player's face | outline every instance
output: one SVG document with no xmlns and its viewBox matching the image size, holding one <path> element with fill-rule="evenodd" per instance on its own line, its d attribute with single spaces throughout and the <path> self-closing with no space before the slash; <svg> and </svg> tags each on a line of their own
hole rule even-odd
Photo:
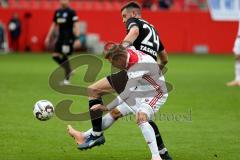
<svg viewBox="0 0 240 160">
<path fill-rule="evenodd" d="M 129 18 L 130 18 L 134 17 L 134 13 L 131 11 L 127 11 L 129 10 L 125 9 L 122 11 L 122 15 L 123 23 L 127 24 L 126 23 Z"/>
<path fill-rule="evenodd" d="M 60 5 L 63 7 L 68 7 L 69 5 L 69 0 L 60 0 Z"/>
</svg>

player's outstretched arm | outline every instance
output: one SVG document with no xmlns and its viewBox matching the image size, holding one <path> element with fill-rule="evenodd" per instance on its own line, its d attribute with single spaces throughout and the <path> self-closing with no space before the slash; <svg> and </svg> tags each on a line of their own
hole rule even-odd
<svg viewBox="0 0 240 160">
<path fill-rule="evenodd" d="M 73 45 L 75 50 L 78 49 L 80 49 L 82 44 L 81 43 L 80 38 L 79 40 L 80 34 L 80 25 L 79 21 L 75 21 L 77 22 L 74 22 L 73 30 L 75 38 L 76 38 Z"/>
<path fill-rule="evenodd" d="M 77 22 L 74 22 L 74 26 L 73 30 L 75 37 L 79 37 L 80 35 L 80 25 L 79 21 L 75 21 Z"/>
<path fill-rule="evenodd" d="M 129 42 L 133 43 L 137 38 L 139 35 L 139 28 L 137 26 L 133 26 L 130 30 L 126 36 L 123 41 Z"/>
<path fill-rule="evenodd" d="M 125 90 L 110 103 L 106 106 L 102 105 L 103 104 L 98 104 L 91 107 L 91 110 L 95 111 L 98 110 L 105 111 L 109 111 L 113 109 L 124 102 L 128 97 L 129 99 L 130 92 L 131 94 L 130 88 L 134 86 L 136 86 L 137 82 L 137 80 L 140 78 L 136 78 L 134 79 L 129 79 L 126 85 Z"/>
<path fill-rule="evenodd" d="M 45 44 L 47 47 L 50 41 L 50 38 L 55 30 L 56 30 L 57 26 L 55 22 L 54 21 L 51 25 L 51 26 L 45 40 Z"/>
<path fill-rule="evenodd" d="M 164 67 L 168 62 L 168 55 L 165 49 L 161 51 L 158 53 L 159 60 L 158 64 L 160 64 L 160 69 L 163 69 Z"/>
</svg>

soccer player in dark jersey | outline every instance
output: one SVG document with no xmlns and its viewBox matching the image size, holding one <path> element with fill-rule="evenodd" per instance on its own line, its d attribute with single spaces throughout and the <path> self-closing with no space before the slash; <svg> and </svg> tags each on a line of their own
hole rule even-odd
<svg viewBox="0 0 240 160">
<path fill-rule="evenodd" d="M 127 34 L 123 41 L 123 46 L 126 41 L 126 46 L 131 42 L 135 48 L 151 56 L 156 60 L 158 56 L 160 60 L 159 66 L 163 67 L 167 64 L 168 58 L 167 54 L 156 30 L 153 26 L 141 18 L 141 9 L 139 5 L 135 2 L 128 2 L 121 10 L 123 21 L 126 25 L 127 29 Z M 92 124 L 93 128 L 88 131 L 84 133 L 79 132 L 74 129 L 69 125 L 68 130 L 69 134 L 74 137 L 76 141 L 79 144 L 78 149 L 86 149 L 91 148 L 97 145 L 100 145 L 106 141 L 103 135 L 103 131 L 109 127 L 120 117 L 128 115 L 130 112 L 127 107 L 123 106 L 118 106 L 113 110 L 102 118 L 101 119 L 102 113 L 100 110 L 94 112 L 90 110 L 90 114 L 92 117 Z M 121 71 L 111 75 L 100 80 L 89 87 L 89 108 L 93 107 L 93 106 L 98 104 L 102 104 L 101 96 L 105 93 L 114 90 L 119 94 L 124 90 L 128 78 L 125 71 Z M 149 121 L 150 124 L 154 130 L 158 146 L 160 156 L 164 159 L 171 160 L 167 150 L 165 147 L 159 131 L 157 125 L 153 121 Z"/>
<path fill-rule="evenodd" d="M 53 60 L 57 62 L 58 64 L 64 68 L 65 72 L 65 78 L 63 82 L 65 84 L 69 84 L 69 80 L 71 71 L 71 69 L 70 65 L 68 61 L 68 56 L 72 54 L 73 50 L 73 44 L 77 42 L 80 33 L 79 28 L 78 17 L 73 9 L 70 8 L 69 4 L 69 0 L 60 0 L 61 8 L 56 10 L 54 14 L 53 22 L 45 40 L 45 45 L 47 46 L 50 42 L 50 38 L 54 31 L 58 30 L 59 33 L 57 41 L 55 45 L 54 53 L 52 54 L 53 56 Z"/>
</svg>

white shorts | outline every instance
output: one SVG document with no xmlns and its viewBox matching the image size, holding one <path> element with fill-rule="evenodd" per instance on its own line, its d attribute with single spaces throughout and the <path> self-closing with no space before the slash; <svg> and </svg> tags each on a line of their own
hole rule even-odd
<svg viewBox="0 0 240 160">
<path fill-rule="evenodd" d="M 149 120 L 153 119 L 155 113 L 163 106 L 167 99 L 168 95 L 169 94 L 163 94 L 165 95 L 161 96 L 158 95 L 154 97 L 144 98 L 137 98 L 136 100 L 136 104 L 134 106 L 130 106 L 126 103 L 125 102 L 115 108 L 123 115 L 121 116 L 125 116 L 131 114 L 135 114 L 139 112 L 143 112 L 147 114 Z"/>
<path fill-rule="evenodd" d="M 240 37 L 239 37 L 237 38 L 236 39 L 234 45 L 233 51 L 235 55 L 240 55 Z"/>
</svg>

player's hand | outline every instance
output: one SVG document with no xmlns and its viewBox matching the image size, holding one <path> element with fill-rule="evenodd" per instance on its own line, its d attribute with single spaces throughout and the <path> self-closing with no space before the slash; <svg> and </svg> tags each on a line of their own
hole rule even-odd
<svg viewBox="0 0 240 160">
<path fill-rule="evenodd" d="M 44 43 L 46 47 L 48 47 L 50 42 L 50 38 L 48 37 L 46 38 Z"/>
<path fill-rule="evenodd" d="M 160 70 L 161 70 L 165 67 L 164 66 L 163 64 L 158 64 Z"/>
<path fill-rule="evenodd" d="M 165 66 L 166 65 L 161 64 L 157 64 L 159 65 L 159 68 L 162 74 L 164 75 L 168 70 Z"/>
<path fill-rule="evenodd" d="M 106 106 L 99 104 L 92 106 L 91 109 L 93 111 L 99 110 L 104 111 L 108 111 L 108 108 Z"/>
<path fill-rule="evenodd" d="M 78 38 L 76 41 L 75 39 L 73 46 L 74 50 L 76 50 L 80 49 L 82 45 L 80 40 Z"/>
</svg>

